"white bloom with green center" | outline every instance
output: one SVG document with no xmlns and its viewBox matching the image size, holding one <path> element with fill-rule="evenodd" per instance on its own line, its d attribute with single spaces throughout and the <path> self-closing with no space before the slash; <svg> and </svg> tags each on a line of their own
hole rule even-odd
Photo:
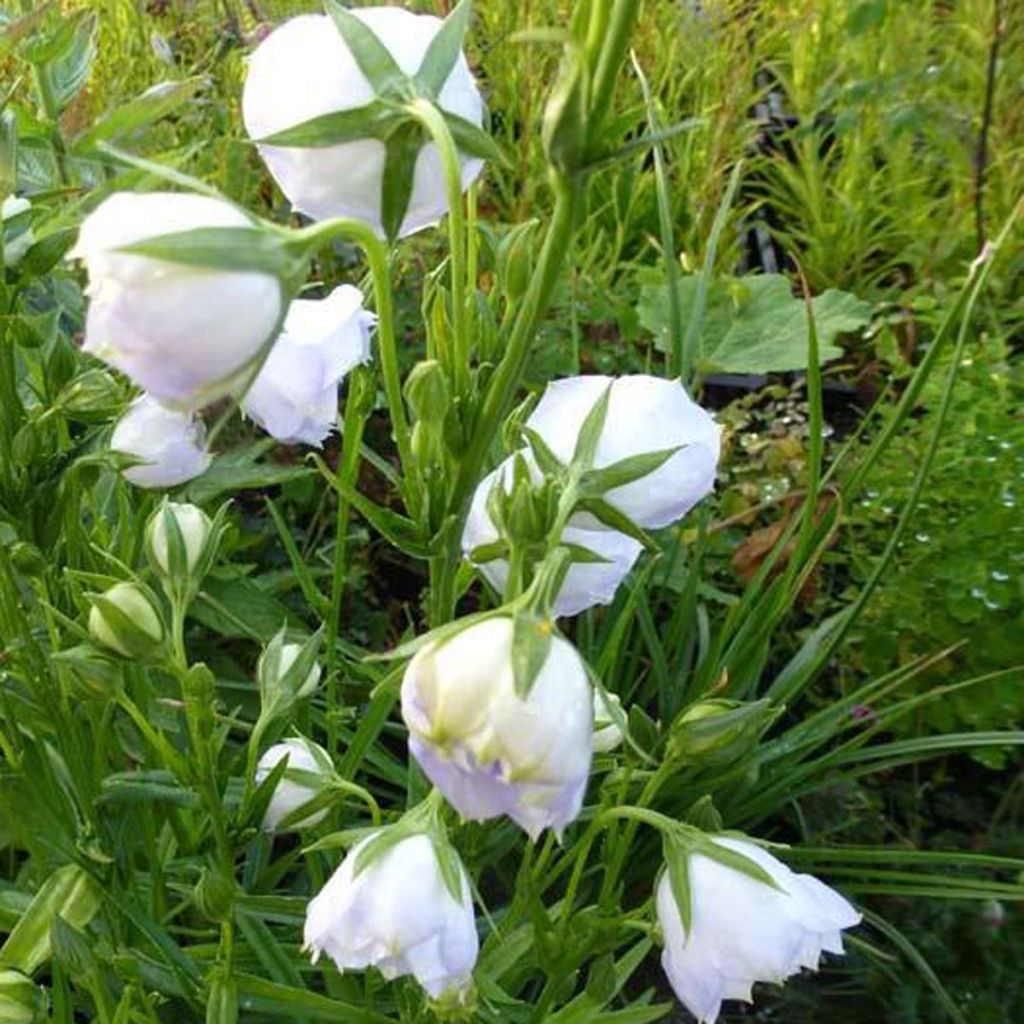
<svg viewBox="0 0 1024 1024">
<path fill-rule="evenodd" d="M 183 407 L 198 407 L 228 392 L 269 342 L 282 307 L 282 284 L 270 273 L 189 265 L 120 250 L 133 244 L 197 229 L 252 228 L 254 223 L 239 209 L 226 201 L 194 194 L 153 192 L 144 194 L 116 193 L 105 200 L 84 220 L 71 257 L 83 260 L 88 271 L 88 308 L 83 349 L 119 369 L 159 401 Z"/>
<path fill-rule="evenodd" d="M 305 947 L 312 952 L 314 962 L 325 952 L 342 972 L 375 966 L 388 979 L 410 974 L 435 1000 L 448 993 L 463 994 L 469 986 L 479 947 L 468 881 L 462 864 L 457 865 L 460 885 L 458 899 L 446 884 L 432 838 L 419 832 L 399 841 L 356 872 L 361 852 L 377 835 L 366 838 L 353 848 L 318 895 L 308 905 L 304 933 Z"/>
<path fill-rule="evenodd" d="M 205 432 L 201 423 L 192 413 L 166 407 L 147 394 L 134 401 L 115 426 L 111 437 L 110 446 L 113 451 L 132 456 L 140 461 L 124 470 L 123 475 L 130 482 L 142 488 L 169 488 L 177 486 L 202 474 L 210 465 L 212 457 L 205 447 Z"/>
<path fill-rule="evenodd" d="M 725 999 L 751 1001 L 753 984 L 758 981 L 780 983 L 803 968 L 817 970 L 823 952 L 843 953 L 841 930 L 857 925 L 862 917 L 841 895 L 811 875 L 795 873 L 757 844 L 738 838 L 714 835 L 712 842 L 756 862 L 774 881 L 776 888 L 701 853 L 689 854 L 688 872 L 692 921 L 686 931 L 667 871 L 662 874 L 656 890 L 657 915 L 666 941 L 661 963 L 677 996 L 701 1024 L 715 1024 Z"/>
<path fill-rule="evenodd" d="M 410 732 L 409 747 L 426 774 L 465 820 L 485 820 L 507 814 L 535 839 L 545 827 L 559 834 L 580 812 L 591 764 L 592 692 L 585 665 L 572 644 L 554 634 L 546 656 L 525 699 L 516 693 L 512 659 L 513 619 L 499 615 L 468 627 L 448 639 L 423 646 L 407 667 L 401 688 L 402 714 Z"/>
<path fill-rule="evenodd" d="M 338 424 L 338 390 L 340 382 L 355 366 L 368 362 L 371 356 L 370 333 L 376 317 L 363 308 L 361 291 L 350 285 L 341 285 L 325 298 L 317 300 L 296 299 L 289 307 L 282 330 L 258 375 L 241 402 L 243 411 L 275 438 L 289 444 L 303 443 L 319 447 Z"/>
</svg>

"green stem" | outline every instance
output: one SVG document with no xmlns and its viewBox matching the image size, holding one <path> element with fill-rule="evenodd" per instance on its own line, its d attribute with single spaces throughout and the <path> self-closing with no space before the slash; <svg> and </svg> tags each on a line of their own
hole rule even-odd
<svg viewBox="0 0 1024 1024">
<path fill-rule="evenodd" d="M 445 119 L 436 105 L 427 100 L 416 99 L 409 106 L 409 110 L 429 132 L 440 153 L 444 169 L 448 206 L 448 224 L 450 253 L 449 260 L 452 301 L 451 305 L 454 352 L 453 380 L 457 394 L 467 394 L 470 386 L 470 349 L 466 318 L 466 235 L 462 193 L 462 171 L 457 149 Z"/>
<path fill-rule="evenodd" d="M 492 377 L 471 435 L 470 445 L 462 460 L 449 508 L 455 519 L 447 537 L 447 551 L 433 563 L 437 571 L 432 580 L 433 608 L 431 626 L 437 626 L 451 619 L 454 611 L 454 590 L 455 574 L 460 561 L 460 545 L 462 530 L 472 494 L 480 478 L 484 463 L 502 421 L 510 410 L 521 381 L 537 326 L 549 303 L 571 243 L 580 191 L 579 183 L 560 177 L 555 184 L 555 205 L 540 256 L 510 335 L 505 352 Z"/>
<path fill-rule="evenodd" d="M 347 488 L 338 488 L 334 560 L 326 643 L 327 748 L 333 758 L 337 751 L 337 712 L 338 708 L 337 655 L 342 598 L 347 568 L 347 540 L 351 504 L 345 496 Z M 351 379 L 342 432 L 343 451 L 339 468 L 339 478 L 350 488 L 354 486 L 359 467 L 363 433 L 370 409 L 370 403 L 365 401 L 362 392 L 364 386 L 361 375 L 354 375 Z"/>
</svg>

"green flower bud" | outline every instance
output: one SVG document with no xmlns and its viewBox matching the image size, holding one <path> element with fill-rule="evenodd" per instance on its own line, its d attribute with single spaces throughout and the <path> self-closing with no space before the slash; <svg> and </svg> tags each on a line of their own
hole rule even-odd
<svg viewBox="0 0 1024 1024">
<path fill-rule="evenodd" d="M 417 420 L 435 427 L 439 426 L 443 423 L 451 405 L 451 395 L 447 378 L 440 363 L 435 360 L 425 360 L 417 364 L 410 373 L 406 381 L 404 389 L 405 396 Z"/>
<path fill-rule="evenodd" d="M 47 1020 L 45 992 L 23 974 L 17 970 L 0 968 L 0 1023 L 5 1024 L 34 1024 Z"/>
<path fill-rule="evenodd" d="M 72 692 L 81 699 L 104 699 L 114 694 L 120 688 L 122 681 L 122 670 L 120 664 L 88 644 L 81 644 L 53 655 L 54 660 L 66 665 L 71 668 Z"/>
<path fill-rule="evenodd" d="M 33 544 L 26 542 L 17 542 L 10 548 L 10 556 L 13 566 L 20 572 L 26 576 L 33 577 L 40 577 L 45 573 L 47 562 L 41 551 Z"/>
<path fill-rule="evenodd" d="M 234 881 L 221 871 L 204 868 L 193 891 L 193 896 L 196 906 L 207 919 L 214 922 L 225 920 L 230 914 L 235 892 Z"/>
<path fill-rule="evenodd" d="M 708 699 L 692 706 L 673 724 L 668 743 L 668 757 L 687 762 L 711 766 L 727 765 L 740 760 L 755 747 L 760 737 L 778 714 L 779 709 L 766 700 L 754 702 L 742 702 L 720 699 Z"/>
<path fill-rule="evenodd" d="M 92 598 L 93 604 L 88 621 L 90 633 L 97 642 L 126 658 L 152 656 L 164 641 L 164 628 L 159 613 L 150 599 L 139 586 L 131 583 L 118 583 L 102 594 Z"/>
<path fill-rule="evenodd" d="M 151 517 L 146 528 L 147 553 L 154 567 L 164 577 L 175 580 L 185 580 L 194 575 L 203 558 L 212 530 L 212 523 L 207 514 L 193 504 L 165 501 Z"/>
</svg>

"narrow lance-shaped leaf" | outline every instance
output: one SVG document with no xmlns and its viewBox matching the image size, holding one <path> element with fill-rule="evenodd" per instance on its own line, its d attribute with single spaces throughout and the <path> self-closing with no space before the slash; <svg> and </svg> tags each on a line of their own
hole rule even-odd
<svg viewBox="0 0 1024 1024">
<path fill-rule="evenodd" d="M 326 0 L 324 8 L 333 21 L 355 61 L 378 95 L 388 91 L 390 86 L 406 77 L 388 50 L 369 27 L 360 19 L 334 0 Z"/>
<path fill-rule="evenodd" d="M 547 659 L 551 647 L 553 628 L 550 620 L 525 612 L 520 612 L 513 617 L 513 633 L 511 657 L 515 692 L 520 699 L 524 700 L 528 698 L 534 684 Z"/>
<path fill-rule="evenodd" d="M 583 478 L 583 484 L 588 493 L 603 494 L 613 489 L 639 480 L 654 472 L 685 446 L 681 445 L 657 451 L 639 454 L 627 457 L 608 466 L 588 471 Z"/>
<path fill-rule="evenodd" d="M 696 850 L 701 854 L 710 858 L 722 865 L 743 874 L 772 888 L 781 891 L 780 887 L 773 877 L 758 863 L 742 853 L 714 842 L 710 837 L 705 837 L 697 842 Z"/>
<path fill-rule="evenodd" d="M 408 210 L 413 188 L 416 163 L 422 144 L 422 130 L 418 124 L 410 123 L 401 126 L 386 142 L 386 152 L 382 186 L 381 217 L 383 228 L 389 241 L 394 241 L 398 236 Z"/>
<path fill-rule="evenodd" d="M 256 227 L 195 228 L 189 231 L 164 234 L 119 247 L 117 251 L 193 266 L 202 266 L 220 270 L 260 272 L 280 277 L 289 277 L 295 263 L 279 239 L 270 232 Z"/>
<path fill-rule="evenodd" d="M 511 164 L 502 149 L 488 132 L 466 119 L 447 111 L 441 111 L 457 148 L 460 152 L 507 167 Z"/>
<path fill-rule="evenodd" d="M 458 61 L 472 9 L 471 0 L 462 0 L 444 21 L 441 27 L 430 43 L 415 76 L 416 81 L 429 96 L 436 99 Z"/>
<path fill-rule="evenodd" d="M 595 402 L 583 422 L 577 441 L 572 461 L 588 470 L 593 464 L 600 438 L 605 425 L 610 400 L 611 384 L 609 384 Z"/>
<path fill-rule="evenodd" d="M 570 543 L 562 541 L 560 546 L 567 550 L 570 554 L 572 563 L 583 564 L 609 564 L 611 560 L 582 545 Z"/>
<path fill-rule="evenodd" d="M 547 476 L 558 476 L 565 468 L 540 434 L 531 427 L 524 425 L 522 430 L 537 463 L 542 472 Z"/>
<path fill-rule="evenodd" d="M 463 866 L 454 848 L 448 840 L 435 834 L 430 835 L 431 840 L 443 883 L 454 901 L 461 904 L 462 896 Z"/>
<path fill-rule="evenodd" d="M 623 533 L 644 545 L 648 550 L 657 551 L 657 546 L 644 530 L 635 524 L 631 519 L 608 502 L 598 497 L 584 499 L 578 502 L 577 509 L 588 512 L 596 518 L 605 526 Z"/>
<path fill-rule="evenodd" d="M 367 138 L 384 140 L 402 120 L 402 115 L 392 106 L 379 100 L 374 100 L 362 107 L 328 112 L 257 140 L 257 144 L 302 148 L 323 148 Z"/>
<path fill-rule="evenodd" d="M 667 833 L 664 843 L 664 850 L 669 880 L 674 901 L 678 909 L 684 931 L 688 936 L 692 927 L 692 900 L 689 865 L 689 849 L 676 837 Z"/>
</svg>

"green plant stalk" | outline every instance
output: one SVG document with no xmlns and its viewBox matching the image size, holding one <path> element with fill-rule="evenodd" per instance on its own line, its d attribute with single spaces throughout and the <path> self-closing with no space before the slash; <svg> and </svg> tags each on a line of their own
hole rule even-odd
<svg viewBox="0 0 1024 1024">
<path fill-rule="evenodd" d="M 351 506 L 342 489 L 338 489 L 335 529 L 335 548 L 331 587 L 329 616 L 327 623 L 325 666 L 326 677 L 327 727 L 327 748 L 333 759 L 337 752 L 337 721 L 338 699 L 337 661 L 342 597 L 347 569 L 347 543 Z M 351 389 L 346 405 L 342 433 L 343 450 L 339 470 L 339 478 L 350 487 L 354 487 L 359 468 L 363 433 L 370 412 L 366 402 L 354 400 Z"/>
<path fill-rule="evenodd" d="M 454 578 L 459 563 L 461 533 L 472 494 L 480 477 L 487 454 L 504 418 L 511 408 L 524 371 L 536 328 L 549 303 L 572 240 L 577 206 L 580 200 L 580 183 L 559 177 L 555 183 L 555 205 L 540 256 L 510 335 L 505 352 L 491 380 L 471 436 L 470 446 L 462 459 L 449 507 L 455 523 L 449 530 L 445 552 L 432 562 L 431 604 L 431 625 L 436 626 L 450 620 L 454 609 Z"/>
<path fill-rule="evenodd" d="M 367 225 L 351 219 L 335 219 L 311 226 L 293 235 L 298 246 L 314 248 L 340 237 L 348 238 L 362 248 L 366 256 L 373 283 L 377 321 L 377 338 L 382 380 L 394 437 L 402 470 L 402 497 L 412 513 L 419 509 L 419 495 L 410 478 L 415 463 L 411 447 L 411 436 L 401 391 L 401 380 L 395 332 L 394 310 L 391 283 L 391 267 L 388 249 Z"/>
<path fill-rule="evenodd" d="M 467 325 L 466 275 L 466 231 L 462 192 L 462 172 L 457 150 L 447 123 L 435 104 L 418 98 L 410 103 L 409 110 L 431 135 L 441 156 L 444 169 L 448 206 L 449 266 L 452 295 L 451 307 L 454 354 L 453 380 L 457 394 L 468 394 L 470 387 L 470 349 Z"/>
<path fill-rule="evenodd" d="M 671 335 L 668 351 L 668 376 L 672 379 L 681 375 L 684 362 L 682 315 L 679 292 L 679 264 L 676 251 L 668 177 L 662 144 L 658 141 L 652 141 L 659 226 L 669 302 L 669 320 Z M 632 53 L 632 63 L 643 93 L 650 137 L 656 140 L 659 130 L 657 115 L 649 83 L 636 56 Z"/>
<path fill-rule="evenodd" d="M 54 150 L 55 161 L 59 180 L 62 185 L 69 185 L 70 179 L 67 164 L 67 151 L 64 139 L 60 129 L 60 111 L 46 69 L 42 66 L 33 64 L 33 72 L 38 94 L 46 116 L 51 124 L 50 137 Z"/>
</svg>

